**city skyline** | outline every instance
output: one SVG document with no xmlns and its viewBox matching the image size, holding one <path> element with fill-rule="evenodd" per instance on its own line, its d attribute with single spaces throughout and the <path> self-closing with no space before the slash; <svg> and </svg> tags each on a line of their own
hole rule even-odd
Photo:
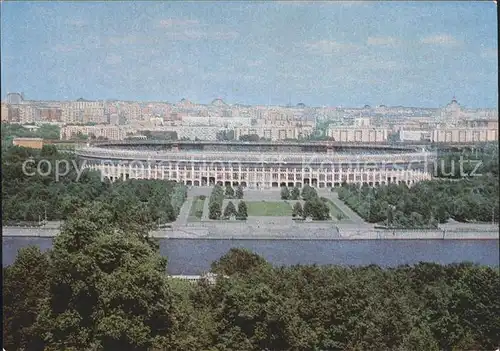
<svg viewBox="0 0 500 351">
<path fill-rule="evenodd" d="M 28 3 L 2 3 L 2 92 L 23 92 L 30 100 L 75 100 L 81 97 L 90 100 L 166 101 L 177 102 L 183 98 L 202 104 L 208 104 L 217 97 L 232 104 L 259 105 L 295 105 L 300 102 L 310 106 L 404 106 L 438 108 L 456 96 L 462 105 L 473 108 L 498 106 L 498 70 L 496 5 L 490 2 L 450 3 L 291 2 L 267 3 L 175 3 Z"/>
<path fill-rule="evenodd" d="M 19 96 L 22 100 L 21 104 L 30 103 L 68 103 L 81 101 L 93 103 L 91 102 L 109 103 L 120 102 L 136 104 L 162 104 L 175 106 L 186 100 L 196 106 L 216 106 L 220 108 L 228 108 L 241 106 L 242 107 L 250 107 L 289 108 L 294 109 L 299 108 L 322 109 L 322 108 L 333 109 L 369 109 L 386 107 L 387 109 L 400 108 L 438 110 L 442 109 L 451 104 L 456 103 L 462 108 L 469 108 L 461 103 L 460 99 L 455 96 L 442 103 L 438 107 L 418 106 L 390 105 L 381 104 L 379 105 L 370 105 L 366 104 L 358 106 L 349 106 L 307 105 L 301 102 L 290 102 L 287 104 L 274 105 L 258 104 L 232 103 L 231 101 L 227 101 L 219 97 L 215 97 L 208 101 L 194 101 L 188 98 L 183 98 L 177 101 L 157 100 L 141 100 L 109 99 L 104 99 L 100 98 L 94 99 L 87 99 L 84 97 L 75 98 L 63 100 L 49 99 L 40 100 L 31 98 L 25 95 L 23 91 L 17 92 L 6 92 L 1 99 L 2 104 L 10 104 L 8 100 L 10 94 Z M 491 110 L 491 108 L 485 107 L 478 107 L 477 110 Z M 216 105 L 218 100 L 226 105 L 220 106 Z M 12 103 L 16 105 L 19 103 Z"/>
</svg>

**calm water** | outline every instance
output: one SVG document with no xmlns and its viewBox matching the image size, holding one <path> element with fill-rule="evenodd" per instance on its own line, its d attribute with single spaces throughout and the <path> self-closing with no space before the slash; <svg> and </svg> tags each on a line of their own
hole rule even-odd
<svg viewBox="0 0 500 351">
<path fill-rule="evenodd" d="M 401 240 L 317 241 L 288 240 L 284 241 L 268 240 L 200 240 L 178 239 L 161 239 L 160 244 L 160 252 L 169 258 L 168 270 L 169 274 L 199 274 L 209 269 L 211 263 L 221 257 L 232 247 L 241 247 L 249 249 L 259 254 L 274 265 L 315 264 L 362 265 L 376 264 L 382 266 L 395 266 L 403 264 L 412 264 L 424 261 L 445 264 L 456 262 L 468 261 L 491 266 L 499 266 L 499 240 Z M 18 249 L 31 245 L 36 245 L 44 251 L 52 247 L 52 238 L 2 238 L 3 250 L 2 265 L 10 265 L 14 260 Z"/>
</svg>

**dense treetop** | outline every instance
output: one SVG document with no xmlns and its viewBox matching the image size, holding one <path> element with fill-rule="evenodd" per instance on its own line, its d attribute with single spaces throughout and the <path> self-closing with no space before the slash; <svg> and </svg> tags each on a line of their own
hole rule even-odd
<svg viewBox="0 0 500 351">
<path fill-rule="evenodd" d="M 212 286 L 206 279 L 194 285 L 166 277 L 166 261 L 159 256 L 157 249 L 133 229 L 121 230 L 114 225 L 105 225 L 111 214 L 90 208 L 68 221 L 64 230 L 51 251 L 43 253 L 34 248 L 22 249 L 14 264 L 4 269 L 4 344 L 6 349 L 31 350 L 239 350 L 375 350 L 493 350 L 500 344 L 500 301 L 497 295 L 500 284 L 499 270 L 465 263 L 444 266 L 428 263 L 385 269 L 375 266 L 361 267 L 315 266 L 274 267 L 261 257 L 244 249 L 232 249 L 212 265 L 212 270 L 219 275 Z M 103 223 L 96 229 L 94 222 Z"/>
<path fill-rule="evenodd" d="M 2 141 L 11 141 L 15 137 L 33 137 L 54 140 L 59 140 L 60 136 L 60 128 L 58 125 L 44 124 L 40 125 L 38 129 L 33 131 L 18 124 L 12 124 L 2 123 L 1 133 L 1 137 Z"/>
<path fill-rule="evenodd" d="M 126 219 L 132 213 L 141 213 L 142 223 L 158 223 L 172 222 L 177 216 L 180 208 L 186 198 L 186 188 L 174 182 L 159 180 L 135 180 L 119 181 L 112 183 L 102 178 L 99 172 L 85 169 L 79 176 L 82 164 L 76 160 L 72 154 L 58 152 L 54 146 L 48 145 L 41 150 L 30 149 L 14 146 L 2 149 L 2 197 L 3 223 L 15 221 L 38 221 L 46 216 L 48 220 L 63 220 L 80 208 L 89 203 L 102 202 L 108 205 L 116 212 L 118 217 Z M 56 179 L 56 163 L 65 161 L 69 167 L 69 173 Z M 33 161 L 26 165 L 26 169 L 30 175 L 23 171 L 23 163 L 29 159 Z M 60 172 L 65 173 L 65 164 L 60 163 Z M 41 172 L 37 171 L 38 165 Z"/>
<path fill-rule="evenodd" d="M 461 222 L 499 222 L 499 214 L 498 147 L 489 145 L 478 152 L 466 151 L 440 154 L 437 163 L 436 175 L 441 178 L 420 182 L 412 186 L 391 184 L 374 187 L 343 184 L 338 193 L 340 199 L 367 221 L 373 223 L 382 223 L 389 226 L 398 227 L 431 227 L 444 222 L 451 218 Z"/>
</svg>

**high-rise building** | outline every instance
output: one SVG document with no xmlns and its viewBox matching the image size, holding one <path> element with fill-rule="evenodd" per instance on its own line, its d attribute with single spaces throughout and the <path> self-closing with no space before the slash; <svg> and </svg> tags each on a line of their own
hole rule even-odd
<svg viewBox="0 0 500 351">
<path fill-rule="evenodd" d="M 17 105 L 22 103 L 24 99 L 22 93 L 8 93 L 6 98 L 6 102 L 9 104 Z"/>
<path fill-rule="evenodd" d="M 107 123 L 107 119 L 105 115 L 105 110 L 103 101 L 88 101 L 80 99 L 78 100 L 64 103 L 61 105 L 62 113 L 62 120 L 67 123 Z"/>
<path fill-rule="evenodd" d="M 9 108 L 7 104 L 1 103 L 1 122 L 8 122 L 9 120 Z"/>
</svg>

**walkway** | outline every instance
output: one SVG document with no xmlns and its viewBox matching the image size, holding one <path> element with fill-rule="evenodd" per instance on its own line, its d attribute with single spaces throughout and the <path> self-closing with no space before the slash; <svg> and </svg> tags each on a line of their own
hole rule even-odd
<svg viewBox="0 0 500 351">
<path fill-rule="evenodd" d="M 208 195 L 204 202 L 203 212 L 202 216 L 201 221 L 208 221 L 209 219 L 209 197 Z"/>
<path fill-rule="evenodd" d="M 338 198 L 338 194 L 335 192 L 328 192 L 328 194 L 323 192 L 321 192 L 320 196 L 324 196 L 332 200 L 333 203 L 343 212 L 347 215 L 352 222 L 359 225 L 363 224 L 367 223 L 356 213 L 351 209 L 342 201 Z"/>
<path fill-rule="evenodd" d="M 381 230 L 371 229 L 363 225 L 357 227 L 353 225 L 349 226 L 332 223 L 300 223 L 288 225 L 277 224 L 261 226 L 250 223 L 242 223 L 235 221 L 214 223 L 199 227 L 180 227 L 173 229 L 163 229 L 152 231 L 151 236 L 157 238 L 198 239 L 262 239 L 266 240 L 273 239 L 310 239 L 347 240 L 372 239 L 466 239 L 477 239 L 498 240 L 498 228 L 481 228 L 454 230 L 432 230 L 428 231 L 416 230 Z M 34 237 L 51 238 L 57 236 L 59 229 L 46 229 L 2 227 L 2 235 L 4 240 L 13 237 Z"/>
<path fill-rule="evenodd" d="M 193 204 L 193 197 L 188 197 L 186 201 L 185 200 L 179 211 L 179 215 L 174 223 L 174 225 L 179 226 L 184 226 L 187 224 L 190 211 Z"/>
</svg>

